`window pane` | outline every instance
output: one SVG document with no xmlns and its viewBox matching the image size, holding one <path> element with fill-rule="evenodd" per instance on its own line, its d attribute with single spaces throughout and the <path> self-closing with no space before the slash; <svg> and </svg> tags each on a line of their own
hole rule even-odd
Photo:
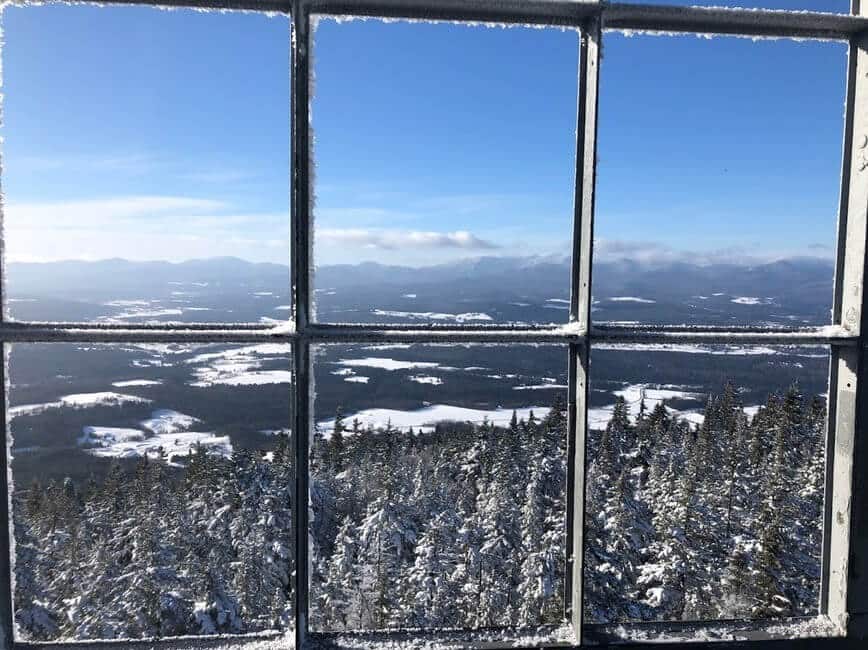
<svg viewBox="0 0 868 650">
<path fill-rule="evenodd" d="M 829 349 L 825 347 L 780 347 L 598 345 L 593 351 L 586 507 L 585 608 L 587 622 L 674 621 L 787 617 L 818 614 L 825 466 L 824 456 Z"/>
<path fill-rule="evenodd" d="M 626 36 L 607 32 L 601 84 L 599 156 L 594 279 L 594 318 L 598 321 L 639 321 L 647 323 L 688 324 L 818 325 L 830 322 L 840 175 L 846 57 L 846 44 L 716 38 L 710 41 L 693 37 Z"/>
<path fill-rule="evenodd" d="M 211 13 L 138 7 L 50 6 L 11 6 L 3 8 L 4 124 L 4 208 L 10 313 L 15 319 L 137 322 L 148 321 L 249 321 L 286 317 L 289 300 L 288 244 L 289 218 L 289 28 L 287 18 L 238 13 Z"/>
<path fill-rule="evenodd" d="M 578 38 L 577 32 L 519 27 L 507 29 L 439 23 L 359 21 L 339 23 L 323 18 L 316 29 L 316 83 L 313 114 L 316 143 L 315 253 L 318 319 L 326 322 L 566 322 L 574 183 Z"/>
<path fill-rule="evenodd" d="M 322 346 L 315 360 L 317 426 L 312 437 L 312 531 L 311 624 L 318 631 L 394 628 L 469 628 L 558 624 L 563 620 L 565 542 L 566 348 L 553 346 Z"/>
<path fill-rule="evenodd" d="M 18 639 L 31 640 L 138 638 L 253 632 L 286 628 L 292 623 L 292 548 L 290 493 L 293 480 L 289 395 L 289 346 L 13 344 L 10 361 L 13 500 L 15 541 L 15 616 Z"/>
</svg>

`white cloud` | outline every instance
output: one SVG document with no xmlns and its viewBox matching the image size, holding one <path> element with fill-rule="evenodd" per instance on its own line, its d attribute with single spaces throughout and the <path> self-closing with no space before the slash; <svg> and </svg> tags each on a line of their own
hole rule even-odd
<svg viewBox="0 0 868 650">
<path fill-rule="evenodd" d="M 426 231 L 350 229 L 322 229 L 316 232 L 316 237 L 324 243 L 349 244 L 371 248 L 387 249 L 418 248 L 494 249 L 500 247 L 495 243 L 482 239 L 467 231 L 440 232 Z"/>
<path fill-rule="evenodd" d="M 200 257 L 233 256 L 262 261 L 285 262 L 289 245 L 289 218 L 287 213 L 232 213 L 232 206 L 219 200 L 180 196 L 140 195 L 85 200 L 40 202 L 12 204 L 5 208 L 7 249 L 10 261 L 50 261 L 64 259 L 99 259 L 118 257 L 136 260 L 162 259 L 176 261 Z"/>
<path fill-rule="evenodd" d="M 681 262 L 695 264 L 715 264 L 719 263 L 750 264 L 761 264 L 783 259 L 801 256 L 828 258 L 828 251 L 824 251 L 813 245 L 801 250 L 764 249 L 734 246 L 710 249 L 680 250 L 658 242 L 605 239 L 600 238 L 594 241 L 594 260 L 605 262 L 626 261 L 648 264 L 664 264 Z"/>
<path fill-rule="evenodd" d="M 104 223 L 113 224 L 118 220 L 135 219 L 174 214 L 200 214 L 204 212 L 221 210 L 227 208 L 223 202 L 207 199 L 171 196 L 152 196 L 145 195 L 82 200 L 23 203 L 13 203 L 5 207 L 6 226 L 26 225 L 30 227 L 60 227 L 93 226 Z"/>
</svg>

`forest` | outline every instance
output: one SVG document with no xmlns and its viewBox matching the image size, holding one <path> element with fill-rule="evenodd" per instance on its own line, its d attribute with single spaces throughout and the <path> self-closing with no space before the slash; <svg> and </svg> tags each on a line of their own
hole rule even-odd
<svg viewBox="0 0 868 650">
<path fill-rule="evenodd" d="M 513 418 L 509 424 L 442 422 L 429 431 L 366 428 L 337 414 L 333 432 L 314 431 L 311 441 L 311 556 L 310 625 L 316 631 L 398 628 L 467 628 L 559 624 L 564 618 L 567 416 L 565 403 L 558 398 L 544 417 Z M 770 396 L 752 417 L 747 414 L 733 385 L 727 383 L 718 394 L 709 396 L 701 425 L 688 424 L 659 403 L 631 418 L 629 406 L 619 397 L 606 429 L 588 434 L 584 565 L 586 622 L 777 617 L 815 613 L 818 607 L 824 474 L 825 404 L 821 397 L 804 397 L 797 384 Z M 237 449 L 228 458 L 197 449 L 181 464 L 159 456 L 112 464 L 102 477 L 19 486 L 14 493 L 16 621 L 20 638 L 33 640 L 131 638 L 254 632 L 292 627 L 293 575 L 291 496 L 294 477 L 290 438 L 281 434 L 271 450 Z"/>
</svg>

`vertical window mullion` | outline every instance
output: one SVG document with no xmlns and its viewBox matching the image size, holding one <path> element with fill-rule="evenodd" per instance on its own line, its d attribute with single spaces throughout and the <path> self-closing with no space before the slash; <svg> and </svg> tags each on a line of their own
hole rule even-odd
<svg viewBox="0 0 868 650">
<path fill-rule="evenodd" d="M 868 217 L 868 75 L 868 36 L 855 36 L 850 43 L 842 174 L 842 185 L 838 232 L 838 248 L 832 321 L 859 337 L 857 347 L 833 346 L 830 373 L 826 492 L 820 610 L 841 626 L 842 633 L 856 625 L 864 628 L 868 612 L 864 599 L 868 595 L 867 558 L 856 550 L 868 540 L 868 499 L 864 489 L 868 473 L 868 438 L 863 430 L 868 422 L 868 384 L 865 365 L 864 338 L 868 308 L 864 287 L 866 272 L 866 224 Z"/>
<path fill-rule="evenodd" d="M 2 453 L 0 453 L 0 479 L 2 483 L 3 498 L 0 504 L 0 546 L 3 550 L 0 560 L 0 618 L 0 647 L 12 649 L 14 641 L 14 617 L 12 583 L 12 557 L 13 549 L 11 535 L 11 520 L 12 514 L 10 465 L 9 464 L 11 449 L 9 442 L 9 420 L 7 408 L 8 396 L 7 371 L 9 344 L 5 342 L 0 342 L 0 355 L 2 359 L 0 366 L 0 408 L 2 408 L 3 436 Z M 0 297 L 4 305 L 2 311 L 5 316 L 5 296 Z M 5 265 L 0 258 L 0 269 L 5 269 Z M 0 241 L 0 256 L 4 248 Z M 1 279 L 0 284 L 5 289 Z"/>
<path fill-rule="evenodd" d="M 590 319 L 597 119 L 599 59 L 601 32 L 599 18 L 593 17 L 583 24 L 580 39 L 580 50 L 576 140 L 577 150 L 571 298 L 570 320 L 578 324 L 585 339 L 569 346 L 569 421 L 568 456 L 566 609 L 576 637 L 577 644 L 581 644 L 583 599 L 583 560 L 585 473 L 585 447 L 587 436 L 587 413 L 590 337 Z"/>
<path fill-rule="evenodd" d="M 309 501 L 309 436 L 310 400 L 312 395 L 309 339 L 305 334 L 310 321 L 311 299 L 310 257 L 311 251 L 310 220 L 310 148 L 309 135 L 310 115 L 309 111 L 310 65 L 310 17 L 306 0 L 293 0 L 292 7 L 291 71 L 292 155 L 291 273 L 293 317 L 296 335 L 293 344 L 293 429 L 295 484 L 292 507 L 295 551 L 294 595 L 295 599 L 295 622 L 294 639 L 296 649 L 305 647 L 308 635 L 309 589 L 308 507 Z"/>
</svg>

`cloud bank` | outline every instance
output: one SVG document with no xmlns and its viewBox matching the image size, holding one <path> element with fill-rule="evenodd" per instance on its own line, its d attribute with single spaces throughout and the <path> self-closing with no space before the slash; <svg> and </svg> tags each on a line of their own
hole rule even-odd
<svg viewBox="0 0 868 650">
<path fill-rule="evenodd" d="M 497 244 L 481 238 L 467 231 L 441 232 L 425 231 L 352 229 L 315 229 L 315 235 L 320 242 L 328 244 L 351 245 L 388 250 L 405 249 L 409 248 L 490 250 L 500 248 Z"/>
</svg>

